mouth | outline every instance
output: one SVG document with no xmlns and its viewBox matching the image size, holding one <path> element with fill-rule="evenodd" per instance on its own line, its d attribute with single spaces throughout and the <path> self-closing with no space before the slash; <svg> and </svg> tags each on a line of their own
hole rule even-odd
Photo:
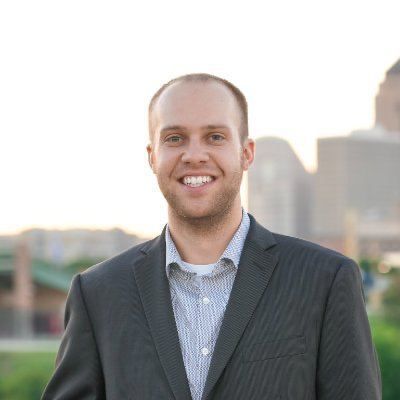
<svg viewBox="0 0 400 400">
<path fill-rule="evenodd" d="M 216 177 L 210 175 L 206 175 L 204 176 L 185 176 L 180 179 L 179 180 L 180 183 L 186 187 L 191 188 L 196 188 L 208 186 L 212 184 L 216 179 Z"/>
</svg>

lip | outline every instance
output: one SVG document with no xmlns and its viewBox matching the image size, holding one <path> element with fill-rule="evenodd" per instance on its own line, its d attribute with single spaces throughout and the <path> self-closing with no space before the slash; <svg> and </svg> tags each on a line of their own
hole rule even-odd
<svg viewBox="0 0 400 400">
<path fill-rule="evenodd" d="M 179 181 L 182 181 L 185 176 L 196 176 L 194 177 L 203 176 L 210 176 L 214 179 L 216 179 L 216 176 L 212 174 L 206 172 L 202 173 L 200 172 L 196 172 L 190 173 L 192 172 L 186 172 L 186 173 L 182 175 L 179 177 Z"/>
<path fill-rule="evenodd" d="M 214 185 L 217 179 L 218 178 L 213 177 L 214 179 L 210 182 L 204 183 L 203 185 L 196 187 L 192 187 L 183 183 L 182 182 L 180 178 L 179 183 L 182 186 L 185 191 L 191 194 L 202 194 Z M 195 175 L 184 175 L 187 176 L 197 176 Z M 199 176 L 203 176 L 201 175 L 196 175 Z"/>
</svg>

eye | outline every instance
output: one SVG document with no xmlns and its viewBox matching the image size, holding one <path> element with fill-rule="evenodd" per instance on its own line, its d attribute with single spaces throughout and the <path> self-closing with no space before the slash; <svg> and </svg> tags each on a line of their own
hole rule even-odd
<svg viewBox="0 0 400 400">
<path fill-rule="evenodd" d="M 166 142 L 175 143 L 179 143 L 179 142 L 182 138 L 180 136 L 174 135 L 172 136 L 168 136 L 170 137 L 166 138 Z"/>
<path fill-rule="evenodd" d="M 224 140 L 224 136 L 218 133 L 214 133 L 209 136 L 211 137 L 213 141 L 220 141 Z"/>
</svg>

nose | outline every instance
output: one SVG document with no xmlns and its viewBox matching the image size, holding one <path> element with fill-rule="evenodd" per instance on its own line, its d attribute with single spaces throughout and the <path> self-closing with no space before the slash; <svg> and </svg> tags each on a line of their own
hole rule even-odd
<svg viewBox="0 0 400 400">
<path fill-rule="evenodd" d="M 209 155 L 205 146 L 200 143 L 201 142 L 195 141 L 191 141 L 185 148 L 183 153 L 182 156 L 182 162 L 187 163 L 195 164 L 199 163 L 206 162 L 209 160 Z"/>
</svg>

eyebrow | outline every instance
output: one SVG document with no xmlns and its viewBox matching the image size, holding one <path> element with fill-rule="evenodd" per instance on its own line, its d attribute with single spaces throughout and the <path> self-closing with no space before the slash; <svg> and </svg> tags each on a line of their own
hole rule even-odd
<svg viewBox="0 0 400 400">
<path fill-rule="evenodd" d="M 164 133 L 164 132 L 180 130 L 184 130 L 186 129 L 182 126 L 178 125 L 170 125 L 165 127 L 160 130 L 160 133 Z"/>
<path fill-rule="evenodd" d="M 181 130 L 181 131 L 185 131 L 187 129 L 183 126 L 179 125 L 168 125 L 170 126 L 166 126 L 160 130 L 161 133 L 165 133 L 165 132 Z M 229 129 L 226 125 L 220 124 L 216 125 L 212 124 L 209 124 L 201 128 L 204 130 L 215 130 L 220 129 L 229 130 Z"/>
</svg>

